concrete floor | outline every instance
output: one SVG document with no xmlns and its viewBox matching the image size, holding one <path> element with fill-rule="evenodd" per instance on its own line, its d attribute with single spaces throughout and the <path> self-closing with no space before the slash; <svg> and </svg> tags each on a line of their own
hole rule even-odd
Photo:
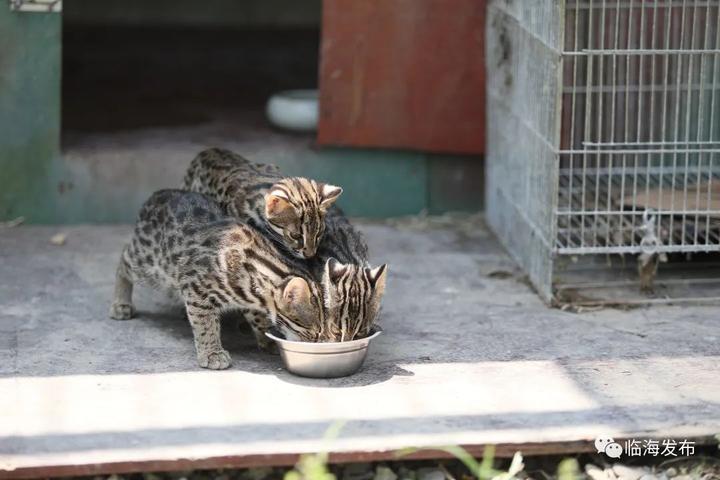
<svg viewBox="0 0 720 480">
<path fill-rule="evenodd" d="M 323 433 L 336 418 L 348 421 L 331 447 L 338 459 L 382 457 L 401 447 L 458 444 L 473 446 L 499 444 L 505 453 L 520 449 L 526 453 L 590 448 L 595 435 L 638 438 L 701 437 L 720 432 L 720 326 L 717 307 L 670 307 L 574 314 L 546 308 L 519 278 L 509 260 L 492 236 L 480 224 L 426 228 L 363 224 L 375 262 L 389 262 L 390 274 L 381 323 L 386 332 L 373 346 L 363 370 L 349 379 L 313 380 L 295 377 L 282 370 L 279 358 L 257 352 L 249 334 L 228 323 L 224 331 L 225 344 L 233 356 L 234 368 L 217 373 L 196 367 L 190 330 L 179 308 L 148 289 L 137 289 L 138 318 L 120 323 L 107 317 L 116 259 L 131 226 L 55 228 L 24 227 L 0 229 L 0 477 L 290 462 L 297 453 L 325 448 Z M 67 233 L 67 243 L 57 247 L 48 240 L 59 231 Z"/>
</svg>

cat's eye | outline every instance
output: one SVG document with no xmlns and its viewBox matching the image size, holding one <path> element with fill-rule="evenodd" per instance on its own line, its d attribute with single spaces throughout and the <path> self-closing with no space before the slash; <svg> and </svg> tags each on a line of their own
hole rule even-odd
<svg viewBox="0 0 720 480">
<path fill-rule="evenodd" d="M 302 239 L 302 235 L 298 233 L 290 233 L 290 237 L 295 241 L 300 242 Z"/>
</svg>

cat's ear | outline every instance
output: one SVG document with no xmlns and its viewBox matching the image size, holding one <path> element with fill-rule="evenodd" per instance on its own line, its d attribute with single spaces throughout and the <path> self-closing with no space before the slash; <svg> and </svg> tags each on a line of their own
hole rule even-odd
<svg viewBox="0 0 720 480">
<path fill-rule="evenodd" d="M 331 258 L 326 261 L 324 272 L 324 280 L 329 284 L 337 283 L 342 276 L 346 273 L 349 266 L 338 262 L 335 258 Z"/>
<path fill-rule="evenodd" d="M 320 209 L 326 210 L 334 203 L 343 191 L 341 187 L 336 186 L 327 184 L 320 184 Z"/>
<path fill-rule="evenodd" d="M 386 280 L 387 272 L 387 263 L 375 268 L 367 268 L 366 270 L 369 279 L 374 289 L 374 295 L 379 295 L 381 296 L 384 292 Z"/>
<path fill-rule="evenodd" d="M 306 280 L 300 277 L 293 277 L 287 284 L 284 289 L 282 295 L 283 300 L 286 305 L 296 307 L 309 304 L 312 296 L 309 285 Z"/>
<path fill-rule="evenodd" d="M 366 273 L 372 286 L 372 290 L 370 300 L 368 317 L 374 322 L 377 320 L 381 307 L 381 302 L 384 295 L 387 272 L 387 265 L 385 264 L 375 268 L 366 268 Z"/>
<path fill-rule="evenodd" d="M 292 212 L 292 206 L 289 201 L 287 194 L 283 190 L 275 189 L 265 195 L 265 208 L 266 218 L 276 218 L 285 216 Z"/>
</svg>

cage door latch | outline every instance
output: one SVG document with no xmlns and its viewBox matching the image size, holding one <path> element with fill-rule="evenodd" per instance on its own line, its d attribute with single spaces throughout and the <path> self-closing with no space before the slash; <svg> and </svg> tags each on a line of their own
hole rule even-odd
<svg viewBox="0 0 720 480">
<path fill-rule="evenodd" d="M 644 233 L 640 243 L 641 248 L 643 253 L 650 255 L 657 253 L 658 248 L 661 244 L 659 239 L 656 234 L 656 222 L 657 216 L 653 213 L 652 209 L 646 209 L 643 213 L 643 223 L 640 228 Z"/>
</svg>

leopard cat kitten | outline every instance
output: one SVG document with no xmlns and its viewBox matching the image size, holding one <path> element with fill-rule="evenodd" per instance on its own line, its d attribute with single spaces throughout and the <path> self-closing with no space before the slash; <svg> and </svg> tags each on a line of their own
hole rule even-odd
<svg viewBox="0 0 720 480">
<path fill-rule="evenodd" d="M 265 230 L 272 239 L 289 249 L 291 253 L 301 258 L 310 258 L 314 256 L 325 231 L 325 214 L 342 192 L 342 188 L 299 177 L 282 177 L 275 166 L 252 163 L 236 153 L 221 148 L 210 148 L 199 153 L 191 163 L 184 180 L 185 189 L 208 195 L 216 201 L 233 217 L 247 219 L 259 228 Z"/>
<path fill-rule="evenodd" d="M 368 261 L 368 248 L 363 236 L 348 220 L 338 207 L 332 206 L 326 217 L 327 230 L 316 256 L 309 262 L 315 279 L 319 279 L 324 292 L 326 318 L 333 318 L 324 325 L 323 341 L 346 341 L 367 336 L 378 319 L 382 299 L 384 295 L 387 272 L 387 264 L 372 269 Z"/>
<path fill-rule="evenodd" d="M 280 195 L 289 198 L 316 198 L 307 191 L 319 193 L 326 190 L 330 194 L 324 202 L 296 202 L 289 211 L 292 217 L 319 230 L 311 247 L 318 247 L 316 239 L 320 238 L 317 254 L 309 260 L 315 279 L 323 283 L 326 305 L 333 313 L 328 319 L 322 341 L 343 341 L 366 336 L 377 319 L 385 287 L 386 265 L 375 268 L 369 266 L 367 245 L 360 232 L 353 227 L 339 208 L 332 204 L 342 190 L 305 179 L 286 179 L 274 184 L 282 176 L 276 166 L 251 163 L 233 152 L 216 148 L 203 151 L 194 159 L 185 178 L 185 188 L 208 194 L 222 204 L 232 217 L 262 225 L 262 206 L 265 206 L 269 225 Z M 320 189 L 306 188 L 289 189 L 295 180 L 302 181 L 302 185 L 318 185 Z M 304 246 L 312 235 L 305 235 L 302 241 Z M 335 259 L 332 268 L 327 267 L 331 259 Z M 292 230 L 288 229 L 288 235 L 292 235 Z"/>
<path fill-rule="evenodd" d="M 228 352 L 221 346 L 219 314 L 228 309 L 241 309 L 250 323 L 259 346 L 265 350 L 271 344 L 264 334 L 272 325 L 277 326 L 286 338 L 305 341 L 319 341 L 324 325 L 323 291 L 311 277 L 303 262 L 278 252 L 272 243 L 255 229 L 226 216 L 219 206 L 205 195 L 177 190 L 164 190 L 154 193 L 141 209 L 131 241 L 123 250 L 117 271 L 114 298 L 109 315 L 116 319 L 127 319 L 133 315 L 132 294 L 133 284 L 140 282 L 179 294 L 184 302 L 193 333 L 199 366 L 214 369 L 226 369 L 231 362 Z"/>
</svg>

